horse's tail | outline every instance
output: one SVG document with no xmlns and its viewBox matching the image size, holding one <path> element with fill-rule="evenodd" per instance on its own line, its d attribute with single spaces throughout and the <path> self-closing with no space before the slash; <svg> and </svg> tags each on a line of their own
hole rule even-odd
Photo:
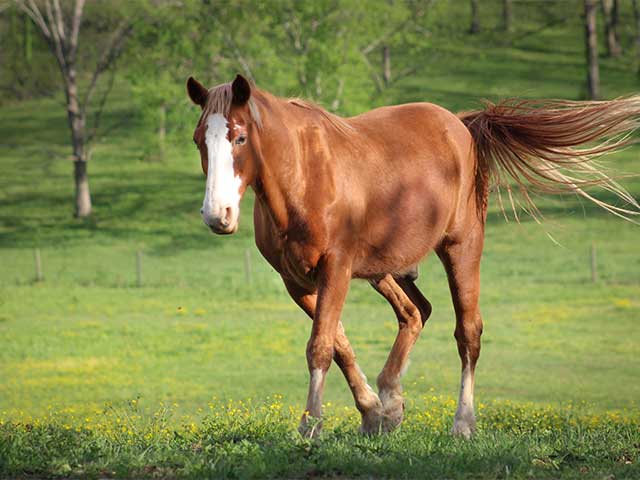
<svg viewBox="0 0 640 480">
<path fill-rule="evenodd" d="M 611 213 L 636 223 L 632 217 L 640 214 L 640 204 L 596 163 L 600 156 L 619 150 L 630 143 L 632 133 L 640 127 L 640 95 L 607 101 L 523 100 L 511 99 L 495 104 L 486 101 L 485 110 L 460 113 L 459 117 L 469 130 L 475 142 L 477 154 L 477 188 L 486 190 L 478 193 L 485 196 L 489 183 L 498 188 L 506 188 L 517 219 L 517 213 L 510 185 L 503 182 L 505 173 L 513 179 L 526 202 L 525 207 L 535 218 L 538 212 L 529 192 L 556 193 L 572 192 L 588 199 Z M 624 202 L 623 206 L 595 198 L 584 189 L 591 186 L 599 186 L 607 190 Z"/>
</svg>

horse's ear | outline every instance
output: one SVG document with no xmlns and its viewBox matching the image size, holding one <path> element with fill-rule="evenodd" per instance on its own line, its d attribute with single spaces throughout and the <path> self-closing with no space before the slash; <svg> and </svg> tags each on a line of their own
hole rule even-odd
<svg viewBox="0 0 640 480">
<path fill-rule="evenodd" d="M 187 84 L 187 91 L 190 98 L 194 103 L 204 108 L 208 92 L 206 88 L 200 83 L 192 77 L 189 77 Z"/>
<path fill-rule="evenodd" d="M 251 88 L 249 83 L 242 75 L 238 74 L 234 80 L 232 84 L 232 92 L 233 96 L 232 102 L 236 105 L 241 106 L 247 103 L 250 97 L 251 93 Z"/>
</svg>

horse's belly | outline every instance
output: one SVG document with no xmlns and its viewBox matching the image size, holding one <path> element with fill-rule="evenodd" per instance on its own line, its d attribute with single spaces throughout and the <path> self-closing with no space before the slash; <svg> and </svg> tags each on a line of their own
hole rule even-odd
<svg viewBox="0 0 640 480">
<path fill-rule="evenodd" d="M 381 204 L 368 209 L 354 266 L 354 277 L 369 278 L 388 273 L 404 273 L 412 268 L 441 242 L 446 232 L 455 204 L 453 192 L 443 192 L 428 188 L 417 188 L 413 189 L 405 189 L 399 194 L 391 198 L 380 198 L 377 202 Z"/>
<path fill-rule="evenodd" d="M 401 274 L 411 270 L 440 242 L 442 234 L 434 235 L 425 232 L 418 237 L 401 236 L 382 247 L 378 246 L 367 246 L 358 260 L 354 263 L 353 276 L 357 278 L 375 278 L 388 273 Z"/>
</svg>

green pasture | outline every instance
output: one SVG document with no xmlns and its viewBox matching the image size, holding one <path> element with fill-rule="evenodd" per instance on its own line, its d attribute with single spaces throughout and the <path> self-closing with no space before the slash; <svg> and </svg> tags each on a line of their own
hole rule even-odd
<svg viewBox="0 0 640 480">
<path fill-rule="evenodd" d="M 252 193 L 243 200 L 240 233 L 225 238 L 210 235 L 198 216 L 205 185 L 188 126 L 171 136 L 172 145 L 164 162 L 145 161 L 147 127 L 132 108 L 126 79 L 119 78 L 104 120 L 119 124 L 98 142 L 89 167 L 95 215 L 86 221 L 72 219 L 72 181 L 66 120 L 58 97 L 5 104 L 0 119 L 0 475 L 125 476 L 346 477 L 355 475 L 454 478 L 554 478 L 561 474 L 571 478 L 639 477 L 640 323 L 640 228 L 575 198 L 539 199 L 545 218 L 541 225 L 526 216 L 507 222 L 492 198 L 482 270 L 483 348 L 477 373 L 476 398 L 481 404 L 478 438 L 470 444 L 448 437 L 461 369 L 453 336 L 454 318 L 445 275 L 435 255 L 421 263 L 419 283 L 435 310 L 414 350 L 404 383 L 408 398 L 406 427 L 387 437 L 369 439 L 356 436 L 356 412 L 338 368 L 331 368 L 325 396 L 328 413 L 326 441 L 315 445 L 295 436 L 295 418 L 301 412 L 307 389 L 305 347 L 311 323 L 286 294 L 277 274 L 263 261 L 252 242 Z M 580 27 L 573 24 L 518 38 L 511 45 L 488 50 L 459 38 L 417 69 L 416 73 L 390 90 L 378 103 L 427 100 L 458 110 L 476 108 L 478 99 L 511 96 L 580 98 L 583 72 L 581 43 L 567 41 Z M 389 305 L 364 282 L 353 282 L 342 320 L 364 371 L 373 384 L 394 339 L 397 324 Z M 610 97 L 637 92 L 637 79 L 627 58 L 602 65 L 603 94 Z M 640 147 L 632 147 L 606 161 L 614 171 L 640 174 Z M 40 250 L 45 281 L 35 282 L 34 249 Z M 627 177 L 621 182 L 639 199 L 640 179 Z M 142 287 L 136 281 L 136 252 L 142 252 Z M 592 283 L 590 263 L 594 245 L 598 280 Z M 230 414 L 228 401 L 252 402 Z"/>
</svg>

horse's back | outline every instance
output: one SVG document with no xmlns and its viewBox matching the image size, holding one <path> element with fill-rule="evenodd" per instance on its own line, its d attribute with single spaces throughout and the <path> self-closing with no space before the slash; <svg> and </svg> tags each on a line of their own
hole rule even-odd
<svg viewBox="0 0 640 480">
<path fill-rule="evenodd" d="M 352 160 L 358 164 L 358 176 L 367 190 L 366 213 L 364 219 L 367 266 L 374 271 L 391 265 L 404 268 L 416 262 L 430 250 L 437 246 L 458 221 L 462 210 L 467 210 L 466 199 L 471 198 L 475 174 L 475 158 L 473 154 L 473 141 L 469 131 L 456 115 L 441 107 L 430 103 L 414 103 L 404 105 L 378 108 L 348 120 L 358 135 L 358 142 L 366 145 L 361 156 Z"/>
<path fill-rule="evenodd" d="M 378 138 L 398 137 L 406 140 L 405 133 L 415 133 L 422 137 L 442 136 L 447 135 L 458 144 L 465 144 L 470 145 L 473 141 L 469 131 L 457 115 L 438 105 L 425 102 L 419 102 L 377 108 L 348 119 L 346 121 L 358 131 L 369 135 L 373 134 Z"/>
<path fill-rule="evenodd" d="M 367 145 L 364 156 L 370 167 L 389 173 L 391 177 L 429 173 L 436 180 L 446 183 L 450 189 L 471 189 L 475 176 L 475 159 L 473 139 L 468 129 L 455 114 L 440 106 L 430 103 L 412 103 L 394 106 L 380 107 L 347 120 L 363 138 L 359 142 Z"/>
</svg>

